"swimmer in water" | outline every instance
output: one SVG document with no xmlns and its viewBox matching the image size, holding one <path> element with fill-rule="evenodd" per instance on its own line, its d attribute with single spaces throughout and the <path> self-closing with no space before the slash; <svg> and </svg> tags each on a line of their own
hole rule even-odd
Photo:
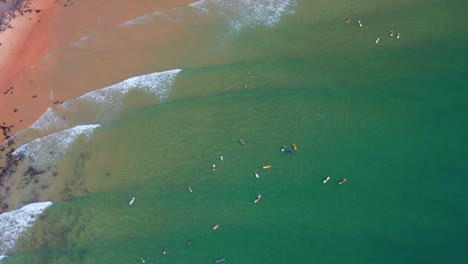
<svg viewBox="0 0 468 264">
<path fill-rule="evenodd" d="M 390 36 L 393 37 L 394 35 L 394 31 L 392 29 L 390 32 Z"/>
<path fill-rule="evenodd" d="M 191 244 L 192 243 L 191 240 L 188 240 L 187 243 L 188 248 Z"/>
<path fill-rule="evenodd" d="M 285 150 L 285 146 L 282 146 L 281 148 L 281 152 L 284 152 Z"/>
<path fill-rule="evenodd" d="M 242 145 L 246 145 L 245 141 L 242 139 L 240 139 L 240 144 Z"/>
<path fill-rule="evenodd" d="M 212 166 L 212 170 L 215 171 L 216 169 L 216 165 L 214 163 Z"/>
</svg>

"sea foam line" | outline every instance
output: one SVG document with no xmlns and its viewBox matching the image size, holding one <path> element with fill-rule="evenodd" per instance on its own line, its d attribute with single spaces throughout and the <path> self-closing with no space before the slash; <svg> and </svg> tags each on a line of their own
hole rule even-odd
<svg viewBox="0 0 468 264">
<path fill-rule="evenodd" d="M 170 93 L 172 85 L 174 81 L 181 69 L 175 69 L 167 71 L 152 73 L 133 77 L 107 87 L 89 92 L 77 98 L 65 102 L 57 107 L 66 111 L 71 108 L 79 102 L 85 102 L 90 103 L 98 110 L 104 113 L 113 113 L 120 110 L 124 102 L 125 95 L 132 90 L 138 90 L 155 97 L 161 101 L 166 100 Z M 45 113 L 40 116 L 29 128 L 45 131 L 55 131 L 63 129 L 69 126 L 64 118 L 51 108 L 48 108 Z"/>
<path fill-rule="evenodd" d="M 213 12 L 226 18 L 229 24 L 233 30 L 238 31 L 245 27 L 265 26 L 271 27 L 277 24 L 283 15 L 288 14 L 294 14 L 297 4 L 297 0 L 241 0 L 237 1 L 225 0 L 201 0 L 188 5 L 191 7 L 202 12 Z"/>
<path fill-rule="evenodd" d="M 84 135 L 88 141 L 90 136 L 94 129 L 100 126 L 99 124 L 94 124 L 92 125 L 84 125 L 78 126 L 36 139 L 29 143 L 24 144 L 12 153 L 14 156 L 25 156 L 29 164 L 40 165 L 45 165 L 63 155 L 73 142 L 81 135 Z"/>
<path fill-rule="evenodd" d="M 16 210 L 0 214 L 0 260 L 4 257 L 7 252 L 13 248 L 19 236 L 28 228 L 33 225 L 34 222 L 40 214 L 42 214 L 44 210 L 52 204 L 52 202 L 48 201 L 46 202 L 34 203 L 26 205 Z"/>
<path fill-rule="evenodd" d="M 72 108 L 75 103 L 82 102 L 89 103 L 98 111 L 97 116 L 100 113 L 106 114 L 113 113 L 120 111 L 123 105 L 125 97 L 129 92 L 134 90 L 143 92 L 162 101 L 166 100 L 170 93 L 172 85 L 176 77 L 181 70 L 179 69 L 176 69 L 167 71 L 151 73 L 130 78 L 110 86 L 104 88 L 89 92 L 79 97 L 61 104 L 60 107 L 66 109 Z"/>
</svg>

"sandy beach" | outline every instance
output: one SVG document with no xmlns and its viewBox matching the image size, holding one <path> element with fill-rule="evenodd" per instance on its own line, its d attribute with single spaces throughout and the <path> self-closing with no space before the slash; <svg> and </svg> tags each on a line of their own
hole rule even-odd
<svg viewBox="0 0 468 264">
<path fill-rule="evenodd" d="M 108 43 L 116 41 L 116 37 L 111 34 L 96 39 L 96 45 L 91 49 L 81 50 L 73 49 L 78 42 L 136 18 L 159 11 L 187 5 L 195 1 L 182 0 L 178 1 L 135 1 L 130 5 L 124 1 L 101 1 L 45 0 L 43 1 L 33 1 L 24 7 L 22 13 L 11 21 L 11 28 L 7 28 L 0 36 L 0 80 L 2 92 L 0 96 L 0 119 L 4 126 L 8 126 L 10 136 L 34 123 L 40 115 L 44 113 L 48 107 L 53 107 L 60 102 L 72 99 L 94 89 L 98 89 L 132 76 L 145 68 L 134 67 L 134 73 L 122 72 L 122 67 L 111 67 L 118 65 L 136 65 L 141 58 L 127 54 L 119 58 L 105 61 L 97 57 L 89 57 L 89 54 L 108 50 L 108 57 L 118 57 L 119 47 L 114 48 Z M 177 29 L 168 26 L 159 28 L 149 35 L 153 39 L 171 34 Z M 79 83 L 70 81 L 72 76 L 76 77 L 76 67 L 89 70 L 84 72 L 87 76 Z M 89 78 L 89 72 L 101 73 L 96 78 Z M 143 38 L 139 42 L 145 42 L 144 34 Z M 88 57 L 83 62 L 82 57 Z M 78 60 L 84 63 L 74 63 Z M 139 41 L 133 37 L 132 41 Z M 123 70 L 132 68 L 128 67 Z"/>
</svg>

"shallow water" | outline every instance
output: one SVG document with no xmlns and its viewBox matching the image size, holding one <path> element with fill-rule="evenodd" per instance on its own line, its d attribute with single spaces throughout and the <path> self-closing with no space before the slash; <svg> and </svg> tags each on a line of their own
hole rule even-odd
<svg viewBox="0 0 468 264">
<path fill-rule="evenodd" d="M 466 49 L 466 26 L 458 24 L 461 1 L 432 1 L 430 7 L 423 3 L 356 1 L 349 3 L 318 1 L 297 1 L 293 14 L 286 14 L 274 25 L 249 24 L 252 20 L 239 19 L 236 7 L 227 5 L 228 11 L 217 11 L 198 20 L 194 9 L 172 11 L 184 22 L 182 14 L 190 14 L 179 38 L 195 42 L 175 42 L 160 52 L 161 64 L 153 72 L 174 57 L 172 69 L 180 69 L 165 100 L 151 99 L 144 93 L 131 93 L 108 111 L 112 118 L 105 119 L 89 138 L 82 136 L 56 159 L 56 176 L 49 175 L 53 183 L 47 190 L 47 197 L 54 202 L 17 244 L 16 252 L 2 262 L 9 263 L 139 263 L 142 257 L 149 263 L 205 263 L 224 257 L 226 263 L 279 263 L 302 262 L 339 263 L 423 263 L 458 262 L 465 258 L 468 212 L 463 205 L 467 200 L 465 192 L 468 125 L 465 120 L 467 91 L 465 72 Z M 70 127 L 95 121 L 101 107 L 63 112 Z M 289 150 L 294 142 L 299 150 L 290 155 L 279 152 L 283 144 Z M 401 32 L 401 40 L 388 36 L 390 28 Z M 245 24 L 242 28 L 233 27 L 232 18 Z M 258 204 L 252 203 L 259 193 L 263 197 Z M 326 176 L 332 177 L 328 184 L 321 183 Z M 360 29 L 355 22 L 359 19 L 365 25 Z M 268 170 L 261 169 L 267 163 L 273 166 Z M 348 180 L 343 186 L 337 183 L 344 178 Z M 352 17 L 352 23 L 345 24 L 346 17 Z M 198 32 L 207 38 L 196 39 Z M 242 137 L 247 146 L 238 144 Z M 211 230 L 216 223 L 220 229 Z M 426 25 L 430 17 L 433 25 Z M 211 1 L 212 6 L 221 1 Z"/>
</svg>

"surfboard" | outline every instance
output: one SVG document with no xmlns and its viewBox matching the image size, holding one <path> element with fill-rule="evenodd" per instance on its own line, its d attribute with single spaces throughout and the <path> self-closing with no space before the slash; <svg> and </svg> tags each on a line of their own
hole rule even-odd
<svg viewBox="0 0 468 264">
<path fill-rule="evenodd" d="M 269 165 L 265 165 L 264 167 L 263 165 L 263 169 L 267 170 L 265 169 L 269 169 L 273 166 Z"/>
<path fill-rule="evenodd" d="M 330 180 L 330 177 L 326 177 L 328 178 L 324 179 L 323 183 L 325 184 L 326 183 Z"/>
<path fill-rule="evenodd" d="M 256 199 L 255 198 L 254 203 L 256 203 L 261 199 L 262 195 L 258 195 Z"/>
<path fill-rule="evenodd" d="M 213 226 L 213 230 L 214 230 L 218 229 L 220 225 L 218 224 L 217 224 Z"/>
<path fill-rule="evenodd" d="M 129 205 L 132 205 L 134 202 L 135 201 L 135 197 L 132 197 L 131 202 L 130 200 Z"/>
</svg>

